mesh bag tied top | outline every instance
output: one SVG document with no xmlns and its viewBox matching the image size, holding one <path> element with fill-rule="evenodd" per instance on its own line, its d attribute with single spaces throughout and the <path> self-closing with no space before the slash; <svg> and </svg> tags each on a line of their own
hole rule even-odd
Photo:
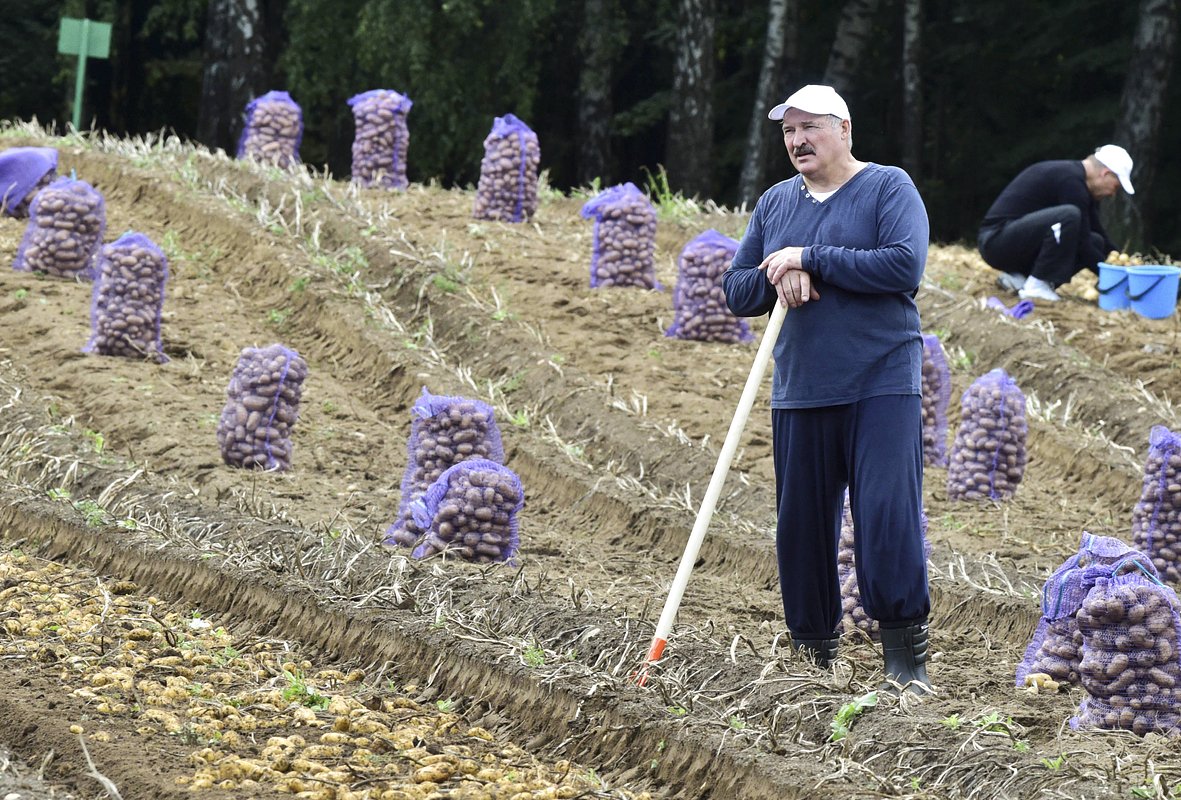
<svg viewBox="0 0 1181 800">
<path fill-rule="evenodd" d="M 655 250 L 656 212 L 649 200 L 634 184 L 629 182 L 609 188 L 585 203 L 580 211 L 581 217 L 594 220 L 590 283 L 591 288 L 615 286 L 633 286 L 650 289 L 660 288 L 655 275 Z"/>
<path fill-rule="evenodd" d="M 286 91 L 270 91 L 249 102 L 245 111 L 245 125 L 238 143 L 237 158 L 252 158 L 265 163 L 284 168 L 300 163 L 299 152 L 304 128 L 301 108 Z"/>
<path fill-rule="evenodd" d="M 407 162 L 409 135 L 407 116 L 413 104 L 409 98 L 393 90 L 375 89 L 355 95 L 347 101 L 353 112 L 355 124 L 355 135 L 352 147 L 352 180 L 363 186 L 390 189 L 404 189 L 409 185 L 407 177 Z"/>
<path fill-rule="evenodd" d="M 1149 453 L 1145 463 L 1141 497 L 1134 508 L 1132 518 L 1132 536 L 1134 545 L 1151 559 L 1161 576 L 1169 583 L 1175 584 L 1181 581 L 1181 477 L 1181 436 L 1160 425 L 1151 428 Z"/>
<path fill-rule="evenodd" d="M 481 171 L 474 203 L 473 216 L 478 219 L 508 222 L 522 222 L 531 219 L 538 206 L 538 171 L 540 160 L 540 151 L 537 134 L 512 113 L 496 118 L 491 131 L 484 141 L 485 154 L 481 163 Z"/>
<path fill-rule="evenodd" d="M 224 461 L 228 466 L 282 471 L 290 468 L 292 455 L 291 435 L 298 419 L 303 384 L 308 370 L 306 362 L 296 351 L 273 343 L 266 348 L 244 348 L 233 371 L 227 391 L 227 400 L 220 417 L 217 429 L 217 440 Z"/>
<path fill-rule="evenodd" d="M 510 560 L 519 548 L 518 514 L 524 505 L 524 492 L 518 476 L 505 466 L 487 459 L 473 459 L 456 464 L 446 470 L 423 495 L 411 504 L 411 511 L 417 527 L 425 532 L 425 537 L 412 555 L 422 559 L 448 549 L 466 560 L 481 563 Z"/>
<path fill-rule="evenodd" d="M 61 178 L 37 193 L 30 207 L 30 219 L 13 264 L 15 270 L 40 272 L 54 277 L 91 280 L 95 277 L 98 256 L 106 226 L 105 203 L 102 194 L 85 181 Z"/>
<path fill-rule="evenodd" d="M 747 322 L 733 315 L 727 306 L 721 277 L 729 266 L 738 246 L 737 241 L 711 229 L 691 240 L 681 251 L 678 263 L 678 278 L 673 295 L 674 319 L 665 336 L 687 340 L 727 342 L 731 343 L 752 341 L 753 337 Z"/>
<path fill-rule="evenodd" d="M 999 500 L 1011 497 L 1022 479 L 1026 462 L 1026 440 L 1028 430 L 1025 397 L 1013 379 L 1000 369 L 994 369 L 977 379 L 963 394 L 961 421 L 949 459 L 948 476 L 948 498 L 955 500 Z"/>
<path fill-rule="evenodd" d="M 0 152 L 0 212 L 11 217 L 22 218 L 27 216 L 30 203 L 38 191 L 55 179 L 59 156 L 57 149 L 42 147 L 14 147 Z"/>
<path fill-rule="evenodd" d="M 1099 579 L 1109 579 L 1118 565 L 1137 559 L 1150 574 L 1157 575 L 1148 560 L 1123 541 L 1110 537 L 1096 536 L 1084 531 L 1077 553 L 1069 558 L 1047 579 L 1042 591 L 1042 612 L 1037 629 L 1017 669 L 1015 685 L 1024 688 L 1026 676 L 1036 673 L 1047 674 L 1060 683 L 1078 684 L 1083 637 L 1076 620 L 1076 614 L 1086 596 Z"/>
<path fill-rule="evenodd" d="M 462 397 L 432 395 L 425 387 L 412 409 L 411 431 L 408 442 L 408 460 L 401 484 L 401 498 L 396 520 L 386 529 L 385 544 L 413 547 L 418 545 L 425 531 L 414 519 L 412 506 L 449 468 L 464 461 L 481 459 L 503 464 L 504 454 L 502 439 L 491 406 L 481 401 Z"/>
<path fill-rule="evenodd" d="M 161 317 L 168 272 L 167 260 L 162 250 L 143 234 L 128 232 L 115 241 L 101 248 L 91 305 L 91 338 L 83 351 L 102 355 L 152 359 L 161 363 L 168 362 L 161 343 Z"/>
<path fill-rule="evenodd" d="M 951 395 L 950 370 L 942 344 L 938 336 L 926 333 L 923 337 L 923 358 L 921 382 L 922 404 L 922 429 L 924 462 L 927 466 L 947 467 L 947 443 L 948 425 L 947 412 Z"/>
<path fill-rule="evenodd" d="M 1111 579 L 1099 579 L 1084 599 L 1076 617 L 1083 636 L 1082 657 L 1079 667 L 1081 683 L 1087 694 L 1070 723 L 1073 729 L 1094 728 L 1129 731 L 1141 736 L 1153 731 L 1173 737 L 1181 734 L 1181 661 L 1178 654 L 1181 625 L 1178 619 L 1176 594 L 1145 567 L 1142 560 L 1130 560 L 1114 567 Z"/>
</svg>

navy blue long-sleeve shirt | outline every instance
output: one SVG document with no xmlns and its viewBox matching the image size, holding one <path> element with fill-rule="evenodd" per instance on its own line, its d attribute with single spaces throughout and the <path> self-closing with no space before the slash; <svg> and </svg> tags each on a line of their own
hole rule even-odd
<svg viewBox="0 0 1181 800">
<path fill-rule="evenodd" d="M 1040 210 L 1060 205 L 1072 205 L 1080 209 L 1083 230 L 1098 234 L 1103 241 L 1105 249 L 1101 252 L 1091 237 L 1085 234 L 1079 237 L 1077 263 L 1093 268 L 1106 257 L 1107 253 L 1117 248 L 1101 225 L 1098 203 L 1087 188 L 1085 168 L 1080 160 L 1050 160 L 1036 163 L 1022 170 L 1002 191 L 987 212 L 981 224 L 981 231 L 999 227 L 1007 222 Z"/>
<path fill-rule="evenodd" d="M 822 203 L 812 198 L 799 174 L 770 188 L 759 200 L 723 283 L 729 309 L 737 316 L 752 317 L 769 313 L 777 300 L 775 289 L 758 265 L 772 252 L 791 246 L 805 247 L 802 261 L 822 296 L 788 312 L 774 351 L 775 367 L 771 406 L 778 409 L 809 408 L 845 404 L 884 394 L 921 395 L 922 340 L 919 314 L 914 298 L 925 267 L 929 238 L 929 223 L 923 202 L 909 176 L 902 169 L 870 163 Z"/>
</svg>

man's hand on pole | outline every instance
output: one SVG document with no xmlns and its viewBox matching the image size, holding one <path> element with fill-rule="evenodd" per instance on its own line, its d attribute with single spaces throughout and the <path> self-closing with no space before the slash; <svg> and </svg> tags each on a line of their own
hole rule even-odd
<svg viewBox="0 0 1181 800">
<path fill-rule="evenodd" d="M 810 301 L 820 299 L 820 292 L 812 285 L 811 276 L 803 269 L 802 262 L 803 247 L 787 247 L 772 253 L 765 258 L 758 268 L 765 271 L 768 281 L 775 286 L 780 303 L 790 308 L 797 308 Z"/>
</svg>

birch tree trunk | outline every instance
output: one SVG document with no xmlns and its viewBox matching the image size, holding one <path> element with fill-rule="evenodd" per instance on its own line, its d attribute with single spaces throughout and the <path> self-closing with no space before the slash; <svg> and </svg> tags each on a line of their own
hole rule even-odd
<svg viewBox="0 0 1181 800">
<path fill-rule="evenodd" d="M 610 165 L 610 123 L 613 112 L 612 91 L 613 66 L 617 50 L 613 28 L 614 0 L 585 0 L 582 32 L 579 41 L 582 62 L 579 77 L 577 165 L 577 177 L 580 184 L 586 187 L 597 177 L 607 182 Z"/>
<path fill-rule="evenodd" d="M 872 34 L 873 18 L 879 7 L 879 0 L 846 0 L 842 9 L 825 73 L 824 83 L 830 85 L 839 93 L 844 93 L 852 84 L 860 59 L 860 55 Z"/>
<path fill-rule="evenodd" d="M 714 77 L 714 0 L 679 0 L 678 18 L 672 100 L 668 121 L 669 126 L 665 159 L 670 188 L 690 196 L 708 197 L 711 189 L 711 171 L 714 116 L 712 97 Z"/>
<path fill-rule="evenodd" d="M 1179 0 L 1141 0 L 1137 28 L 1134 35 L 1132 53 L 1121 97 L 1120 112 L 1114 142 L 1125 147 L 1132 156 L 1134 165 L 1132 178 L 1136 194 L 1132 197 L 1121 191 L 1105 204 L 1105 225 L 1111 238 L 1123 249 L 1136 250 L 1145 248 L 1148 233 L 1141 211 L 1142 206 L 1149 201 L 1156 174 L 1163 108 L 1175 59 L 1179 8 Z"/>
<path fill-rule="evenodd" d="M 766 117 L 769 109 L 783 98 L 779 93 L 784 82 L 786 38 L 790 5 L 793 11 L 797 0 L 769 0 L 767 30 L 758 83 L 746 140 L 745 152 L 739 186 L 739 201 L 751 208 L 767 185 L 772 150 L 779 140 L 778 127 Z"/>
<path fill-rule="evenodd" d="M 204 50 L 205 62 L 198 122 L 197 139 L 211 148 L 222 148 L 233 155 L 242 123 L 242 113 L 247 103 L 255 96 L 263 92 L 266 75 L 262 0 L 209 0 Z"/>
<path fill-rule="evenodd" d="M 903 15 L 903 67 L 902 71 L 903 93 L 903 130 L 902 167 L 917 183 L 921 176 L 923 144 L 924 140 L 921 56 L 922 42 L 923 0 L 905 0 Z"/>
</svg>

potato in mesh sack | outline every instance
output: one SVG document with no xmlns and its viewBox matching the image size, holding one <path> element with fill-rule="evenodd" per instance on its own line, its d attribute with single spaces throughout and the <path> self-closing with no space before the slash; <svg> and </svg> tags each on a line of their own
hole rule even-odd
<svg viewBox="0 0 1181 800">
<path fill-rule="evenodd" d="M 504 454 L 502 439 L 491 406 L 481 401 L 461 397 L 432 395 L 425 387 L 412 409 L 413 418 L 408 443 L 408 462 L 401 483 L 401 498 L 396 521 L 387 528 L 384 539 L 385 544 L 413 547 L 419 545 L 425 531 L 414 519 L 412 506 L 449 468 L 464 461 L 481 459 L 503 464 Z"/>
<path fill-rule="evenodd" d="M 682 249 L 678 263 L 678 277 L 673 298 L 674 318 L 665 335 L 677 339 L 734 343 L 751 341 L 753 337 L 747 322 L 733 315 L 728 308 L 722 283 L 722 276 L 729 267 L 738 246 L 737 241 L 711 229 L 694 238 Z"/>
<path fill-rule="evenodd" d="M 531 219 L 538 206 L 538 172 L 540 160 L 540 149 L 536 133 L 512 113 L 495 118 L 492 129 L 484 141 L 485 154 L 481 163 L 481 170 L 472 215 L 477 219 L 518 223 Z"/>
<path fill-rule="evenodd" d="M 838 578 L 841 589 L 843 625 L 846 633 L 859 630 L 875 642 L 880 641 L 880 627 L 877 621 L 869 617 L 862 604 L 861 595 L 857 579 L 855 552 L 855 530 L 849 503 L 848 492 L 846 491 L 842 516 L 842 521 L 838 545 L 837 564 Z M 924 557 L 929 557 L 931 548 L 927 535 L 928 529 L 928 519 L 925 509 L 921 513 L 921 532 L 923 543 Z"/>
<path fill-rule="evenodd" d="M 252 100 L 246 107 L 244 128 L 238 143 L 237 158 L 252 158 L 261 162 L 284 168 L 300 163 L 300 149 L 304 127 L 301 108 L 286 91 L 271 91 Z"/>
<path fill-rule="evenodd" d="M 91 305 L 91 338 L 83 351 L 103 355 L 151 359 L 163 364 L 169 360 L 163 351 L 161 339 L 161 317 L 168 274 L 167 260 L 162 250 L 143 234 L 128 232 L 115 241 L 101 248 Z"/>
<path fill-rule="evenodd" d="M 37 193 L 55 179 L 59 155 L 57 149 L 44 147 L 13 147 L 0 152 L 0 213 L 16 218 L 27 218 L 30 204 Z"/>
<path fill-rule="evenodd" d="M 352 149 L 351 180 L 363 186 L 390 189 L 403 189 L 408 186 L 407 163 L 409 136 L 407 116 L 413 104 L 409 98 L 393 90 L 377 89 L 355 95 L 347 101 L 354 115 L 355 133 Z"/>
<path fill-rule="evenodd" d="M 926 333 L 923 337 L 923 359 L 921 377 L 923 452 L 925 465 L 947 467 L 947 442 L 948 426 L 947 411 L 951 394 L 950 370 L 939 336 Z"/>
<path fill-rule="evenodd" d="M 954 500 L 1000 500 L 1012 497 L 1022 479 L 1026 462 L 1026 440 L 1028 431 L 1025 397 L 1013 379 L 1001 369 L 994 369 L 977 379 L 962 396 L 961 419 L 949 458 L 948 477 L 948 498 Z"/>
<path fill-rule="evenodd" d="M 646 195 L 629 182 L 606 189 L 583 205 L 580 214 L 584 219 L 594 219 L 590 282 L 592 288 L 616 286 L 632 286 L 650 289 L 661 288 L 656 279 L 654 254 L 655 250 L 656 212 Z"/>
<path fill-rule="evenodd" d="M 510 560 L 520 547 L 517 515 L 524 505 L 524 492 L 518 476 L 511 470 L 496 462 L 484 459 L 474 459 L 456 464 L 445 471 L 426 493 L 412 504 L 411 509 L 417 527 L 425 533 L 425 537 L 413 553 L 414 558 L 423 558 L 445 551 L 453 552 L 466 560 L 481 563 Z"/>
<path fill-rule="evenodd" d="M 97 269 L 97 261 L 106 225 L 104 196 L 87 182 L 63 177 L 38 192 L 30 207 L 30 219 L 13 264 L 15 270 L 40 272 L 53 277 L 93 280 Z"/>
<path fill-rule="evenodd" d="M 1117 565 L 1137 559 L 1149 574 L 1155 576 L 1156 572 L 1146 558 L 1126 543 L 1111 537 L 1096 536 L 1083 531 L 1078 552 L 1065 561 L 1047 580 L 1042 589 L 1042 614 L 1037 628 L 1017 669 L 1015 685 L 1019 688 L 1026 687 L 1026 677 L 1042 672 L 1060 683 L 1078 684 L 1083 635 L 1078 626 L 1076 615 L 1085 597 L 1100 579 L 1109 579 Z"/>
<path fill-rule="evenodd" d="M 1181 582 L 1181 436 L 1160 425 L 1151 428 L 1149 452 L 1145 464 L 1141 497 L 1134 508 L 1132 518 L 1132 536 L 1135 547 L 1148 556 L 1164 580 L 1173 584 Z"/>
<path fill-rule="evenodd" d="M 298 418 L 303 382 L 307 375 L 307 362 L 295 351 L 277 343 L 264 348 L 244 347 L 233 372 L 227 391 L 227 400 L 220 417 L 216 433 L 223 460 L 228 466 L 282 471 L 290 468 L 292 456 L 291 435 Z"/>
<path fill-rule="evenodd" d="M 1110 579 L 1100 579 L 1086 595 L 1076 617 L 1083 636 L 1082 656 L 1079 667 L 1080 681 L 1087 694 L 1069 723 L 1073 729 L 1094 728 L 1131 731 L 1142 736 L 1152 731 L 1174 737 L 1181 733 L 1181 661 L 1178 656 L 1179 628 L 1176 594 L 1145 569 L 1141 561 L 1131 560 L 1116 566 Z"/>
</svg>

